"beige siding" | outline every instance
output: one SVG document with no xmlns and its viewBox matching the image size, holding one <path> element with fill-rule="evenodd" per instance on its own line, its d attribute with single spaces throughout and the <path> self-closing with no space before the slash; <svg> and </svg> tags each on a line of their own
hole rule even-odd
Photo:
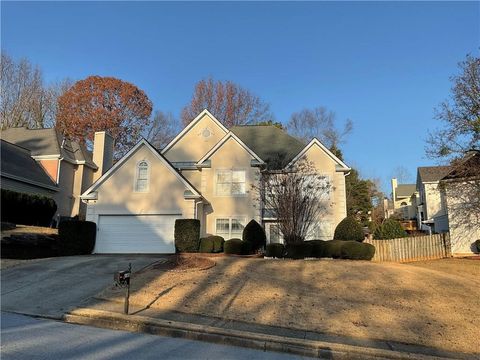
<svg viewBox="0 0 480 360">
<path fill-rule="evenodd" d="M 258 180 L 259 172 L 258 168 L 251 167 L 252 156 L 231 137 L 211 157 L 211 168 L 201 170 L 204 174 L 203 195 L 210 204 L 204 207 L 206 226 L 206 233 L 211 234 L 215 234 L 215 223 L 217 218 L 236 216 L 240 216 L 245 217 L 247 222 L 254 219 L 260 223 L 260 211 L 259 206 L 255 206 L 256 202 L 255 196 L 252 189 L 252 184 Z M 246 196 L 217 196 L 215 190 L 215 174 L 218 169 L 244 169 L 246 172 Z"/>
<path fill-rule="evenodd" d="M 322 237 L 327 238 L 333 238 L 333 233 L 335 228 L 340 221 L 346 217 L 346 204 L 345 181 L 345 176 L 343 172 L 336 172 L 336 162 L 329 156 L 318 146 L 312 146 L 305 154 L 306 158 L 313 163 L 319 173 L 323 175 L 327 175 L 330 178 L 332 187 L 331 192 L 330 202 L 327 207 L 326 214 L 322 215 L 320 220 L 321 224 L 325 224 Z"/>
<path fill-rule="evenodd" d="M 73 196 L 73 192 L 75 172 L 75 167 L 78 165 L 74 165 L 65 161 L 60 161 L 60 169 L 59 178 L 60 180 L 58 185 L 60 189 L 54 198 L 57 203 L 58 208 L 57 210 L 57 214 L 63 216 L 74 216 L 78 214 L 78 212 L 74 212 L 74 206 L 75 200 Z"/>
<path fill-rule="evenodd" d="M 441 197 L 440 191 L 438 183 L 424 183 L 425 190 L 426 212 L 427 219 L 431 219 L 445 214 L 445 210 L 442 208 Z"/>
<path fill-rule="evenodd" d="M 186 218 L 194 218 L 194 200 L 184 200 L 184 193 L 186 187 L 166 165 L 143 144 L 108 179 L 103 182 L 97 190 L 99 200 L 89 203 L 87 214 L 87 220 L 98 222 L 98 214 L 181 214 Z M 134 186 L 137 164 L 144 159 L 149 163 L 149 190 L 145 192 L 134 192 Z"/>
<path fill-rule="evenodd" d="M 214 121 L 206 114 L 179 140 L 179 141 L 164 154 L 167 159 L 172 162 L 193 161 L 198 161 L 225 136 L 225 131 Z M 209 129 L 211 133 L 210 137 L 206 138 L 202 136 L 203 129 Z"/>
</svg>

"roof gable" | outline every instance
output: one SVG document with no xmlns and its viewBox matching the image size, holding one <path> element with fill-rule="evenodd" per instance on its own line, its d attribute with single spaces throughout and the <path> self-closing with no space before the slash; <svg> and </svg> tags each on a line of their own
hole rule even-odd
<svg viewBox="0 0 480 360">
<path fill-rule="evenodd" d="M 246 151 L 261 164 L 264 164 L 264 161 L 252 150 L 240 139 L 232 132 L 230 131 L 209 151 L 198 161 L 196 165 L 200 166 L 205 162 L 223 145 L 229 140 L 232 139 L 235 141 Z"/>
<path fill-rule="evenodd" d="M 229 132 L 222 123 L 218 120 L 206 109 L 205 109 L 194 119 L 169 143 L 161 150 L 161 154 L 163 155 L 167 152 L 176 144 L 192 129 L 206 116 L 208 116 L 220 129 L 225 135 Z"/>
<path fill-rule="evenodd" d="M 432 166 L 428 167 L 418 167 L 418 176 L 421 183 L 430 182 L 436 182 L 440 181 L 443 177 L 447 175 L 451 169 L 451 167 L 449 166 Z"/>
<path fill-rule="evenodd" d="M 316 138 L 313 138 L 294 159 L 290 160 L 292 161 L 285 167 L 290 167 L 292 166 L 300 159 L 314 146 L 315 146 L 319 147 L 322 151 L 326 153 L 326 155 L 340 167 L 337 171 L 350 171 L 351 169 L 342 161 L 336 156 L 327 148 Z"/>
<path fill-rule="evenodd" d="M 120 168 L 140 147 L 144 146 L 154 154 L 185 186 L 189 190 L 193 196 L 200 197 L 200 193 L 184 176 L 180 174 L 170 162 L 146 140 L 143 137 L 138 143 L 113 166 L 104 174 L 88 189 L 82 194 L 82 197 L 88 197 L 88 194 L 94 191 Z"/>
</svg>

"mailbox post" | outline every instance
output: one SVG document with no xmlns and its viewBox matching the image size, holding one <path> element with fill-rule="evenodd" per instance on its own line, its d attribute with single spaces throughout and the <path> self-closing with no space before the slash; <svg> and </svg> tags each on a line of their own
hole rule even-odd
<svg viewBox="0 0 480 360">
<path fill-rule="evenodd" d="M 126 289 L 124 308 L 124 313 L 128 315 L 129 309 L 129 301 L 130 289 L 131 267 L 131 263 L 129 263 L 129 266 L 128 270 L 124 271 L 119 271 L 114 274 L 114 277 L 115 285 Z"/>
</svg>

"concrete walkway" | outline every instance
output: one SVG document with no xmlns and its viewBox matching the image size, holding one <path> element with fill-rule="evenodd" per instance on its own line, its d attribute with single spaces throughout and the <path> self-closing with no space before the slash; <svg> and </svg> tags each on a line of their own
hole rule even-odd
<svg viewBox="0 0 480 360">
<path fill-rule="evenodd" d="M 182 339 L 103 329 L 85 326 L 78 326 L 50 320 L 38 319 L 14 314 L 2 313 L 1 318 L 1 360 L 17 360 L 56 359 L 60 360 L 69 359 L 81 360 L 100 359 L 119 359 L 123 360 L 154 359 L 172 360 L 177 359 L 230 359 L 234 360 L 239 359 L 257 360 L 261 359 L 272 360 L 299 360 L 304 358 L 287 354 L 282 354 Z"/>
</svg>

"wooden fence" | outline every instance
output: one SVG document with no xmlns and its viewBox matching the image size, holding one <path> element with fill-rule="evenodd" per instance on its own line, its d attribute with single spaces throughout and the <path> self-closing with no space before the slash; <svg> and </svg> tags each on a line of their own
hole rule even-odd
<svg viewBox="0 0 480 360">
<path fill-rule="evenodd" d="M 376 249 L 374 258 L 371 260 L 379 262 L 406 262 L 413 261 L 437 259 L 449 257 L 451 256 L 450 242 L 450 237 L 449 233 L 445 233 L 426 236 L 399 238 L 386 240 L 365 240 L 365 242 L 374 245 Z"/>
</svg>

